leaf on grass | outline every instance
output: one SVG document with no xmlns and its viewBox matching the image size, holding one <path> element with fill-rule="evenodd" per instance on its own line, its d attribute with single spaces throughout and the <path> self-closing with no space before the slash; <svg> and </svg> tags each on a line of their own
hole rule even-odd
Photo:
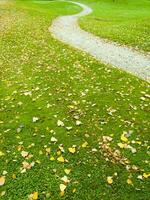
<svg viewBox="0 0 150 200">
<path fill-rule="evenodd" d="M 128 142 L 128 138 L 124 136 L 126 135 L 125 134 L 124 132 L 121 136 L 121 139 L 122 141 L 127 143 Z"/>
<path fill-rule="evenodd" d="M 129 145 L 129 149 L 130 149 L 132 153 L 136 153 L 137 152 L 136 148 L 134 148 Z"/>
<path fill-rule="evenodd" d="M 106 142 L 110 142 L 114 139 L 112 137 L 108 136 L 102 136 L 103 140 L 103 142 L 108 143 Z"/>
<path fill-rule="evenodd" d="M 37 122 L 39 119 L 38 117 L 33 117 L 32 120 L 33 123 Z"/>
<path fill-rule="evenodd" d="M 60 194 L 61 197 L 63 197 L 65 193 L 64 191 L 61 191 Z"/>
<path fill-rule="evenodd" d="M 142 175 L 138 175 L 137 178 L 141 180 L 143 180 L 143 176 Z"/>
<path fill-rule="evenodd" d="M 25 171 L 28 170 L 32 168 L 35 164 L 35 162 L 27 163 L 29 162 L 23 161 L 22 163 L 23 167 L 21 169 L 21 173 L 27 172 Z"/>
<path fill-rule="evenodd" d="M 54 161 L 55 159 L 52 155 L 50 158 L 50 161 Z"/>
<path fill-rule="evenodd" d="M 51 148 L 46 148 L 45 150 L 47 155 L 49 155 L 51 152 Z"/>
<path fill-rule="evenodd" d="M 2 176 L 0 178 L 0 186 L 3 186 L 5 183 L 5 178 L 6 177 Z"/>
<path fill-rule="evenodd" d="M 30 154 L 28 152 L 24 151 L 21 152 L 22 157 L 24 157 L 24 158 L 28 156 Z"/>
<path fill-rule="evenodd" d="M 64 157 L 62 156 L 61 156 L 57 158 L 58 161 L 64 163 L 65 161 Z"/>
<path fill-rule="evenodd" d="M 110 186 L 113 182 L 113 180 L 111 176 L 108 176 L 107 179 L 108 184 L 110 184 Z"/>
<path fill-rule="evenodd" d="M 22 102 L 18 102 L 19 107 L 20 106 L 24 104 Z"/>
<path fill-rule="evenodd" d="M 75 147 L 71 147 L 67 149 L 69 150 L 69 152 L 73 154 L 77 151 L 76 150 Z"/>
<path fill-rule="evenodd" d="M 16 179 L 16 174 L 13 174 L 12 177 L 14 179 Z"/>
<path fill-rule="evenodd" d="M 6 193 L 6 191 L 2 191 L 0 194 L 1 197 L 5 195 Z"/>
<path fill-rule="evenodd" d="M 65 184 L 60 184 L 60 196 L 63 197 L 65 192 L 66 186 Z"/>
<path fill-rule="evenodd" d="M 8 173 L 5 169 L 2 174 L 5 175 Z"/>
<path fill-rule="evenodd" d="M 55 137 L 51 137 L 51 142 L 57 142 L 57 139 Z"/>
<path fill-rule="evenodd" d="M 92 152 L 96 153 L 94 152 L 97 152 L 97 150 L 98 149 L 94 148 L 93 147 Z"/>
<path fill-rule="evenodd" d="M 118 143 L 117 145 L 121 148 L 125 148 L 126 145 L 122 143 Z"/>
<path fill-rule="evenodd" d="M 71 169 L 64 169 L 64 172 L 68 175 L 71 171 Z"/>
<path fill-rule="evenodd" d="M 75 187 L 72 191 L 74 194 L 76 192 L 76 188 Z"/>
<path fill-rule="evenodd" d="M 129 178 L 128 177 L 127 182 L 128 184 L 133 186 L 133 183 L 131 179 Z"/>
<path fill-rule="evenodd" d="M 149 178 L 150 177 L 150 173 L 143 173 L 143 177 L 145 178 Z"/>
<path fill-rule="evenodd" d="M 88 142 L 84 142 L 82 145 L 82 148 L 86 148 L 88 144 Z"/>
<path fill-rule="evenodd" d="M 64 124 L 60 119 L 59 121 L 58 119 L 57 124 L 59 127 L 63 127 L 64 125 Z"/>
<path fill-rule="evenodd" d="M 64 147 L 60 145 L 59 147 L 58 147 L 61 152 L 64 153 L 65 152 Z"/>
<path fill-rule="evenodd" d="M 69 131 L 72 130 L 72 127 L 67 127 L 65 128 Z"/>
<path fill-rule="evenodd" d="M 23 93 L 25 94 L 23 95 L 28 96 L 32 96 L 32 92 L 31 91 L 27 91 Z"/>
<path fill-rule="evenodd" d="M 38 198 L 38 192 L 34 192 L 33 195 L 33 200 L 37 200 Z"/>
<path fill-rule="evenodd" d="M 77 120 L 76 123 L 77 126 L 81 125 L 83 123 L 81 121 Z"/>
<path fill-rule="evenodd" d="M 66 184 L 70 182 L 70 181 L 67 176 L 65 176 L 60 179 Z"/>
<path fill-rule="evenodd" d="M 57 152 L 58 157 L 59 156 L 60 156 L 62 152 L 59 150 Z"/>
<path fill-rule="evenodd" d="M 0 152 L 0 157 L 5 155 L 1 150 Z"/>
<path fill-rule="evenodd" d="M 66 187 L 66 185 L 64 184 L 60 184 L 60 191 L 63 192 L 65 191 Z"/>
<path fill-rule="evenodd" d="M 38 198 L 38 192 L 32 192 L 34 193 L 30 194 L 28 199 L 31 200 L 37 200 Z"/>
</svg>

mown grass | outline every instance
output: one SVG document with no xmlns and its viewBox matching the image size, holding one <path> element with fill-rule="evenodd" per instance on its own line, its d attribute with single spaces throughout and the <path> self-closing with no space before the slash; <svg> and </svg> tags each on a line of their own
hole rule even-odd
<svg viewBox="0 0 150 200">
<path fill-rule="evenodd" d="M 81 200 L 102 199 L 145 200 L 149 200 L 149 178 L 146 178 L 149 167 L 148 155 L 149 125 L 149 84 L 131 75 L 110 66 L 106 66 L 98 62 L 86 54 L 73 49 L 53 39 L 48 31 L 50 25 L 53 18 L 60 15 L 78 12 L 79 8 L 71 4 L 57 2 L 44 5 L 32 3 L 31 1 L 20 1 L 9 4 L 1 5 L 2 20 L 1 39 L 1 62 L 0 113 L 0 138 L 0 174 L 5 180 L 4 186 L 0 186 L 1 195 L 1 199 L 26 200 L 31 193 L 38 192 L 38 199 L 70 199 Z M 64 169 L 71 169 L 71 173 L 67 176 L 70 181 L 65 191 L 64 197 L 60 197 L 60 192 L 59 185 L 64 182 L 60 179 L 65 175 Z M 118 143 L 128 144 L 120 139 L 123 131 L 127 131 L 128 143 L 132 148 L 128 149 L 126 148 L 120 149 Z M 29 163 L 34 162 L 34 166 L 22 173 L 22 163 L 25 161 Z M 71 154 L 67 149 L 76 144 L 75 153 Z M 67 161 L 60 163 L 57 159 L 61 154 Z M 107 181 L 107 176 L 112 176 L 113 182 L 110 186 Z M 57 124 L 58 120 L 63 121 L 64 126 L 59 128 Z M 26 158 L 21 155 L 22 151 L 30 153 Z M 58 148 L 62 144 L 65 152 L 61 153 Z M 56 143 L 51 142 L 52 135 L 58 140 Z M 77 117 L 82 124 L 76 125 Z M 108 141 L 108 138 L 103 138 L 103 136 L 109 136 L 112 141 Z M 132 184 L 127 184 L 127 179 L 131 180 Z M 38 118 L 37 122 L 33 122 L 34 117 Z M 73 127 L 70 131 L 65 127 Z M 81 145 L 88 141 L 88 145 Z M 47 148 L 51 149 L 50 154 Z M 50 160 L 53 156 L 55 160 Z"/>
<path fill-rule="evenodd" d="M 150 1 L 146 0 L 114 0 L 116 1 L 110 0 L 78 0 L 90 6 L 94 10 L 93 14 L 85 17 L 80 20 L 80 24 L 82 28 L 93 33 L 94 34 L 103 38 L 111 40 L 117 42 L 121 44 L 130 46 L 142 51 L 150 52 L 150 23 L 149 25 L 150 17 Z"/>
</svg>

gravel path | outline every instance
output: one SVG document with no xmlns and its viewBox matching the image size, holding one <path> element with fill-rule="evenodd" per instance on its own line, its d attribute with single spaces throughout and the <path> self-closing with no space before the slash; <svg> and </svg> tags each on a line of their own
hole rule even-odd
<svg viewBox="0 0 150 200">
<path fill-rule="evenodd" d="M 64 16 L 56 18 L 49 29 L 53 37 L 74 47 L 84 51 L 90 54 L 96 58 L 96 59 L 101 61 L 104 63 L 109 64 L 115 67 L 117 67 L 133 74 L 139 77 L 140 78 L 150 82 L 150 56 L 143 55 L 143 54 L 136 51 L 127 47 L 121 46 L 113 42 L 108 42 L 85 31 L 80 28 L 78 24 L 78 19 L 81 17 L 89 14 L 92 13 L 92 9 L 85 5 L 80 3 L 69 1 L 69 2 L 73 3 L 82 7 L 83 11 L 78 14 L 74 15 Z"/>
</svg>

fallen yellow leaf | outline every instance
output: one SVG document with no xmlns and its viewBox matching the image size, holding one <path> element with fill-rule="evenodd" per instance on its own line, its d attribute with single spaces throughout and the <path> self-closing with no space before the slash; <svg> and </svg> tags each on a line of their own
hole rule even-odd
<svg viewBox="0 0 150 200">
<path fill-rule="evenodd" d="M 57 142 L 57 139 L 55 137 L 51 137 L 51 142 Z"/>
<path fill-rule="evenodd" d="M 128 184 L 133 186 L 133 183 L 131 179 L 129 178 L 128 177 L 127 182 Z"/>
<path fill-rule="evenodd" d="M 63 127 L 64 125 L 64 123 L 60 120 L 58 120 L 57 123 L 58 126 L 61 127 L 59 126 Z"/>
<path fill-rule="evenodd" d="M 84 142 L 82 145 L 83 148 L 86 148 L 88 144 L 88 142 Z"/>
<path fill-rule="evenodd" d="M 33 200 L 37 200 L 38 198 L 38 192 L 34 192 L 32 198 Z"/>
<path fill-rule="evenodd" d="M 6 193 L 6 191 L 2 191 L 0 194 L 1 197 L 5 195 Z"/>
<path fill-rule="evenodd" d="M 22 157 L 25 157 L 23 158 L 27 157 L 29 153 L 25 151 L 22 151 L 21 153 Z"/>
<path fill-rule="evenodd" d="M 54 161 L 55 159 L 52 155 L 50 158 L 50 161 Z"/>
<path fill-rule="evenodd" d="M 113 180 L 111 176 L 108 176 L 107 179 L 108 184 L 112 184 L 113 182 Z"/>
<path fill-rule="evenodd" d="M 121 140 L 124 142 L 128 142 L 128 138 L 126 137 L 125 136 L 124 132 L 121 136 Z"/>
<path fill-rule="evenodd" d="M 5 178 L 6 177 L 2 176 L 0 178 L 0 186 L 3 186 L 5 183 Z"/>
<path fill-rule="evenodd" d="M 59 146 L 59 150 L 64 153 L 65 152 L 63 146 Z"/>
<path fill-rule="evenodd" d="M 76 192 L 76 188 L 75 187 L 72 191 L 74 194 Z"/>
<path fill-rule="evenodd" d="M 81 121 L 77 120 L 76 123 L 77 126 L 79 126 L 83 123 Z"/>
<path fill-rule="evenodd" d="M 59 156 L 60 156 L 62 152 L 59 150 L 57 152 L 58 157 Z"/>
<path fill-rule="evenodd" d="M 66 185 L 64 184 L 60 184 L 60 191 L 63 192 L 65 191 L 66 187 Z"/>
<path fill-rule="evenodd" d="M 70 147 L 72 148 L 68 148 L 69 152 L 73 154 L 77 151 L 76 150 L 75 147 Z"/>
<path fill-rule="evenodd" d="M 51 152 L 51 148 L 46 148 L 45 151 L 46 149 L 46 154 L 50 154 Z"/>
<path fill-rule="evenodd" d="M 71 169 L 64 169 L 64 172 L 68 175 L 70 173 Z"/>
<path fill-rule="evenodd" d="M 65 176 L 60 179 L 66 184 L 70 182 L 70 181 L 67 176 Z"/>
<path fill-rule="evenodd" d="M 64 191 L 61 191 L 60 194 L 61 197 L 63 197 L 65 193 Z"/>
<path fill-rule="evenodd" d="M 125 144 L 121 143 L 116 144 L 121 148 L 125 148 Z"/>
<path fill-rule="evenodd" d="M 13 174 L 12 177 L 14 179 L 16 179 L 16 174 Z"/>
<path fill-rule="evenodd" d="M 150 177 L 150 173 L 143 173 L 143 177 L 145 178 L 149 178 Z"/>
<path fill-rule="evenodd" d="M 1 150 L 0 152 L 0 157 L 5 155 Z"/>
<path fill-rule="evenodd" d="M 65 161 L 64 157 L 62 156 L 61 156 L 57 158 L 58 161 L 64 163 Z"/>
<path fill-rule="evenodd" d="M 140 145 L 143 143 L 140 141 L 136 141 L 137 144 Z"/>
</svg>

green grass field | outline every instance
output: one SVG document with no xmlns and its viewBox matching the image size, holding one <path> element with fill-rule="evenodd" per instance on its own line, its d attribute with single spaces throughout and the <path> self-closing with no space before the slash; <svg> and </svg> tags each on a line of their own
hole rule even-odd
<svg viewBox="0 0 150 200">
<path fill-rule="evenodd" d="M 49 199 L 56 200 L 62 199 L 71 200 L 140 200 L 146 200 L 150 199 L 149 190 L 149 137 L 150 117 L 149 110 L 150 96 L 149 84 L 127 73 L 103 64 L 86 54 L 61 43 L 51 37 L 48 29 L 53 19 L 60 15 L 72 14 L 80 11 L 80 7 L 64 2 L 54 2 L 47 4 L 38 4 L 31 1 L 16 1 L 0 5 L 1 16 L 0 21 L 1 26 L 0 31 L 1 70 L 0 77 L 1 82 L 0 89 L 0 185 L 0 199 L 5 200 Z M 92 21 L 96 22 L 93 17 L 99 17 L 98 8 L 94 15 L 81 19 L 82 26 L 90 31 L 99 30 L 98 25 L 93 26 L 93 30 L 89 26 Z M 135 44 L 144 50 L 148 50 L 147 39 Z M 109 38 L 109 24 L 104 33 L 97 32 L 101 37 L 106 32 L 106 38 Z M 124 36 L 128 44 L 135 45 L 131 40 Z M 66 187 L 63 193 L 62 187 Z M 121 42 L 118 36 L 117 41 Z M 105 11 L 102 16 L 106 16 Z M 120 22 L 123 27 L 124 22 Z M 122 33 L 122 29 L 117 31 Z M 87 26 L 88 19 L 90 24 Z M 114 39 L 112 34 L 111 39 Z"/>
<path fill-rule="evenodd" d="M 150 22 L 149 24 L 150 18 L 150 0 L 114 0 L 116 1 L 110 0 L 78 0 L 90 6 L 94 11 L 92 15 L 85 17 L 80 20 L 80 24 L 82 28 L 95 34 L 103 38 L 111 40 L 117 42 L 121 44 L 130 46 L 145 52 L 150 52 Z"/>
</svg>

